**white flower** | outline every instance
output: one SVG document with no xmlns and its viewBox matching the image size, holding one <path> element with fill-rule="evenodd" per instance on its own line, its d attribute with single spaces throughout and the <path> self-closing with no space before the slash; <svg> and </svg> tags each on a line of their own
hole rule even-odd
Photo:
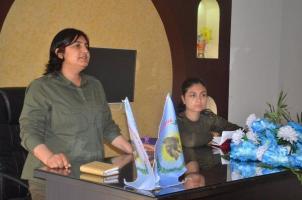
<svg viewBox="0 0 302 200">
<path fill-rule="evenodd" d="M 282 127 L 278 130 L 277 137 L 290 142 L 292 144 L 298 140 L 298 135 L 296 131 L 290 126 L 287 125 Z"/>
<path fill-rule="evenodd" d="M 234 132 L 232 136 L 232 142 L 237 145 L 242 141 L 244 141 L 242 139 L 244 135 L 244 134 L 243 130 L 239 129 L 235 131 Z"/>
<path fill-rule="evenodd" d="M 255 143 L 255 144 L 259 144 L 258 137 L 259 136 L 255 133 L 251 131 L 248 131 L 246 134 L 247 138 Z"/>
<path fill-rule="evenodd" d="M 248 128 L 250 132 L 251 130 L 252 123 L 257 119 L 257 118 L 255 114 L 251 114 L 247 117 L 246 121 L 246 125 Z"/>
</svg>

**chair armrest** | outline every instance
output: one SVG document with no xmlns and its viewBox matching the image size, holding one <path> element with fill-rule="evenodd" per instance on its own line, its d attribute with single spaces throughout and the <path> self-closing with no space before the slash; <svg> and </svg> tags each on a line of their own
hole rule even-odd
<svg viewBox="0 0 302 200">
<path fill-rule="evenodd" d="M 5 178 L 15 182 L 20 185 L 26 188 L 27 189 L 28 189 L 28 185 L 23 181 L 17 178 L 10 175 L 6 174 L 0 172 L 0 179 L 1 179 Z"/>
</svg>

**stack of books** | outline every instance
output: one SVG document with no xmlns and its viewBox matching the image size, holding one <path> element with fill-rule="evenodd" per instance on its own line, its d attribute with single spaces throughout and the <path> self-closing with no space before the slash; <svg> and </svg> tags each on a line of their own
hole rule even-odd
<svg viewBox="0 0 302 200">
<path fill-rule="evenodd" d="M 119 167 L 116 165 L 108 163 L 106 163 L 98 161 L 92 161 L 94 162 L 87 163 L 80 166 L 80 170 L 81 174 L 80 175 L 80 179 L 86 180 L 89 181 L 96 183 L 118 183 L 118 181 Z"/>
</svg>

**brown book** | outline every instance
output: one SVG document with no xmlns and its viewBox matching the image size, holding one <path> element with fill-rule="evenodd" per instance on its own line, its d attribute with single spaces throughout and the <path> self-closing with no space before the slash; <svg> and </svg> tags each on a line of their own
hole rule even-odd
<svg viewBox="0 0 302 200">
<path fill-rule="evenodd" d="M 109 176 L 105 177 L 92 174 L 83 173 L 81 174 L 80 175 L 80 179 L 96 183 L 118 183 L 118 175 Z"/>
<path fill-rule="evenodd" d="M 80 166 L 80 171 L 86 173 L 102 176 L 110 176 L 115 175 L 119 173 L 119 167 L 113 164 L 101 162 L 99 161 L 92 161 L 94 162 L 87 163 Z"/>
</svg>

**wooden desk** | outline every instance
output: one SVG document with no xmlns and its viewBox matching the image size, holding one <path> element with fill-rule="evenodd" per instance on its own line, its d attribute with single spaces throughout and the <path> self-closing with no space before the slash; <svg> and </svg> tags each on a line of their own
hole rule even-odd
<svg viewBox="0 0 302 200">
<path fill-rule="evenodd" d="M 219 155 L 213 155 L 210 148 L 200 148 L 198 149 L 185 149 L 185 154 L 186 162 L 195 161 L 199 164 L 199 170 L 198 174 L 203 178 L 201 182 L 192 186 L 182 185 L 150 192 L 148 191 L 138 191 L 125 187 L 123 183 L 124 178 L 128 181 L 133 180 L 134 165 L 131 161 L 121 169 L 118 183 L 107 184 L 103 183 L 94 183 L 80 179 L 79 164 L 74 164 L 70 174 L 65 174 L 59 171 L 43 168 L 35 170 L 35 176 L 42 179 L 46 180 L 46 196 L 48 200 L 53 200 L 70 199 L 74 200 L 78 199 L 101 200 L 139 200 L 156 199 L 160 200 L 171 199 L 175 200 L 194 199 L 209 199 L 213 200 L 224 199 L 258 199 L 256 200 L 265 199 L 279 199 L 294 200 L 302 198 L 302 186 L 294 174 L 288 171 L 268 171 L 264 169 L 262 173 L 271 173 L 264 175 L 254 175 L 259 173 L 259 168 L 258 166 L 253 176 L 250 172 L 254 170 L 253 166 L 247 170 L 246 174 L 241 174 L 237 171 L 240 167 L 245 165 L 231 163 L 225 165 L 221 164 Z M 246 179 L 245 176 L 251 176 Z"/>
</svg>

